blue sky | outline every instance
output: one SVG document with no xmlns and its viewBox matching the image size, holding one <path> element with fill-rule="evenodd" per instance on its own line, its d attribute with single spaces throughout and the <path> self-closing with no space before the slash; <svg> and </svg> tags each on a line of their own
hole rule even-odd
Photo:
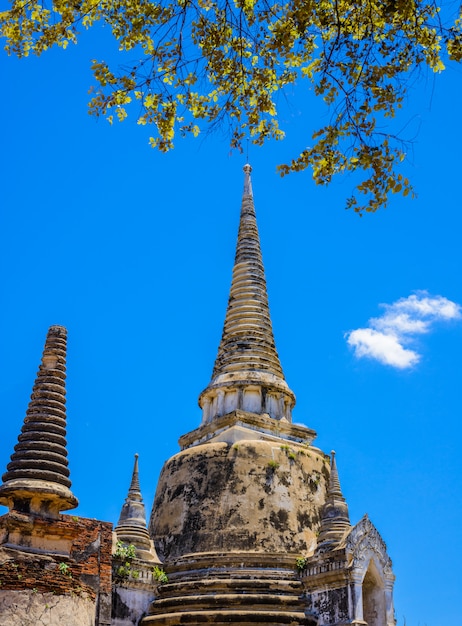
<svg viewBox="0 0 462 626">
<path fill-rule="evenodd" d="M 48 326 L 58 323 L 68 327 L 68 445 L 73 491 L 81 502 L 76 514 L 116 522 L 128 488 L 134 453 L 140 453 L 141 486 L 149 512 L 162 463 L 178 450 L 177 438 L 200 424 L 197 396 L 209 382 L 222 328 L 230 283 L 243 182 L 244 156 L 230 152 L 225 135 L 178 142 L 174 151 L 162 156 L 148 147 L 149 131 L 127 121 L 113 126 L 87 116 L 88 88 L 93 82 L 89 68 L 99 42 L 88 36 L 77 46 L 21 61 L 0 55 L 3 90 L 0 106 L 2 133 L 0 208 L 0 257 L 2 276 L 0 319 L 0 398 L 3 414 L 0 462 L 5 468 L 22 424 Z M 308 144 L 311 130 L 325 121 L 323 107 L 300 89 L 281 108 L 287 140 L 251 150 L 249 156 L 276 343 L 288 383 L 298 397 L 293 419 L 318 431 L 317 445 L 327 452 L 335 448 L 343 488 L 354 524 L 367 512 L 388 545 L 396 573 L 395 604 L 399 626 L 459 626 L 462 579 L 452 546 L 459 540 L 462 513 L 461 410 L 462 322 L 456 316 L 462 297 L 460 113 L 462 68 L 453 66 L 439 78 L 424 73 L 414 80 L 405 110 L 397 123 L 414 139 L 404 171 L 415 183 L 417 200 L 393 197 L 388 209 L 361 218 L 343 208 L 354 182 L 345 176 L 326 189 L 314 185 L 308 172 L 281 179 L 275 172 L 276 165 L 291 158 Z M 418 356 L 407 366 L 359 356 L 351 339 L 355 330 L 368 328 L 395 338 L 403 350 Z M 455 316 L 422 315 L 404 303 L 441 297 L 453 302 Z M 399 310 L 426 325 L 426 332 L 404 332 L 383 319 Z"/>
</svg>

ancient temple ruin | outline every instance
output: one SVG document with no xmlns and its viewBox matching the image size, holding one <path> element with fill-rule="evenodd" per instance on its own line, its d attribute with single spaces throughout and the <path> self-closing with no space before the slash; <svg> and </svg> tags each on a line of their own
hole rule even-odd
<svg viewBox="0 0 462 626">
<path fill-rule="evenodd" d="M 113 625 L 172 626 L 183 624 L 287 624 L 311 626 L 395 626 L 393 603 L 394 577 L 384 541 L 366 515 L 352 526 L 340 483 L 335 452 L 328 455 L 313 445 L 317 433 L 291 421 L 296 398 L 285 379 L 274 341 L 249 168 L 246 164 L 238 238 L 228 308 L 211 380 L 199 396 L 202 424 L 179 439 L 180 451 L 164 463 L 148 524 L 141 491 L 137 456 L 127 496 L 116 526 L 61 513 L 76 506 L 67 468 L 65 392 L 66 329 L 57 325 L 50 328 L 25 422 L 0 488 L 0 500 L 10 511 L 0 518 L 0 620 L 3 626 L 26 626 L 38 623 L 71 626 Z"/>
</svg>

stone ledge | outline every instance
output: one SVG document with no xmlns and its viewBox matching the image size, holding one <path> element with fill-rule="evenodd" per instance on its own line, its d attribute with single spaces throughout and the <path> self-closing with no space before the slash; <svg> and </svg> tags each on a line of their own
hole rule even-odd
<svg viewBox="0 0 462 626">
<path fill-rule="evenodd" d="M 235 609 L 237 610 L 207 610 L 188 612 L 178 612 L 167 615 L 151 615 L 143 619 L 142 625 L 153 624 L 160 626 L 171 626 L 181 624 L 189 624 L 212 623 L 216 625 L 225 625 L 231 623 L 239 624 L 241 626 L 249 626 L 257 624 L 284 624 L 310 626 L 316 626 L 316 621 L 306 616 L 303 612 L 269 611 L 248 611 Z"/>
<path fill-rule="evenodd" d="M 281 439 L 294 442 L 310 444 L 316 436 L 316 432 L 308 427 L 293 424 L 283 420 L 277 420 L 268 416 L 239 410 L 235 411 L 214 419 L 213 421 L 198 428 L 180 437 L 179 444 L 182 450 L 193 446 L 202 444 L 213 439 L 224 441 L 231 443 L 235 441 L 231 429 L 240 427 L 248 433 L 247 439 Z M 227 438 L 226 431 L 230 431 Z M 246 438 L 241 436 L 237 439 Z"/>
</svg>

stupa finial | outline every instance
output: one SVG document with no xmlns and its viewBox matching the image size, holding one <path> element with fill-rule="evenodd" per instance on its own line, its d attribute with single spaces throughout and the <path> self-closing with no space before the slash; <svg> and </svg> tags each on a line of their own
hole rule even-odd
<svg viewBox="0 0 462 626">
<path fill-rule="evenodd" d="M 142 499 L 139 480 L 139 475 L 138 460 L 139 456 L 138 453 L 135 453 L 134 458 L 134 465 L 130 487 L 128 492 L 129 496 L 133 498 L 137 498 L 141 501 Z"/>
<path fill-rule="evenodd" d="M 335 497 L 340 500 L 345 501 L 344 497 L 341 490 L 340 484 L 337 467 L 335 456 L 336 456 L 336 452 L 333 449 L 331 452 L 331 468 L 329 484 L 328 493 L 328 497 Z"/>
<path fill-rule="evenodd" d="M 244 196 L 249 195 L 249 196 L 253 196 L 252 186 L 251 181 L 251 176 L 250 176 L 252 169 L 251 165 L 248 162 L 245 166 L 244 164 L 243 170 L 245 175 L 244 182 Z"/>
</svg>

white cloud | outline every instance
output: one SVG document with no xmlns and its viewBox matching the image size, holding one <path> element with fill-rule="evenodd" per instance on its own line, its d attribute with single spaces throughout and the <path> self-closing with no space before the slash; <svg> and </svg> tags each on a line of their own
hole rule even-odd
<svg viewBox="0 0 462 626">
<path fill-rule="evenodd" d="M 412 295 L 407 298 L 403 298 L 390 305 L 383 305 L 387 311 L 393 314 L 401 312 L 421 318 L 426 318 L 430 321 L 441 319 L 446 320 L 459 318 L 461 315 L 461 306 L 441 296 L 430 297 L 425 290 Z"/>
<path fill-rule="evenodd" d="M 360 328 L 349 333 L 347 342 L 350 346 L 354 347 L 356 356 L 361 357 L 370 357 L 375 359 L 382 363 L 403 369 L 411 366 L 418 362 L 420 358 L 417 353 L 409 349 L 404 348 L 400 343 L 398 338 L 390 334 L 383 333 L 370 328 Z"/>
<path fill-rule="evenodd" d="M 419 319 L 414 319 L 407 313 L 385 313 L 382 317 L 369 319 L 369 325 L 381 331 L 385 332 L 405 334 L 422 334 L 428 332 L 429 328 L 429 322 Z"/>
<path fill-rule="evenodd" d="M 406 298 L 402 298 L 391 304 L 383 304 L 385 311 L 382 316 L 370 319 L 367 327 L 354 330 L 346 334 L 347 342 L 354 350 L 355 354 L 358 358 L 367 357 L 375 359 L 382 363 L 402 369 L 409 368 L 418 363 L 421 356 L 414 350 L 408 347 L 416 335 L 420 335 L 430 332 L 432 325 L 439 321 L 447 321 L 462 318 L 460 305 L 441 296 L 431 296 L 426 292 L 418 292 Z"/>
</svg>

